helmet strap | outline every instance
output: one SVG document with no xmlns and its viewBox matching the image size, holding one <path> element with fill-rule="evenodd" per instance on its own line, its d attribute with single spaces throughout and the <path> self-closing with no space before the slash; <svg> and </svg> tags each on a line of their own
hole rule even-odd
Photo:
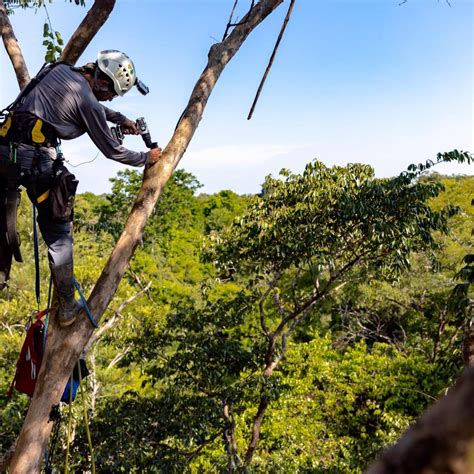
<svg viewBox="0 0 474 474">
<path fill-rule="evenodd" d="M 108 80 L 107 81 L 108 84 L 103 84 L 104 79 L 100 77 L 101 73 L 100 69 L 97 65 L 94 71 L 94 83 L 93 90 L 96 92 L 100 92 L 104 93 L 109 92 L 113 92 L 115 95 L 115 90 L 112 82 Z"/>
</svg>

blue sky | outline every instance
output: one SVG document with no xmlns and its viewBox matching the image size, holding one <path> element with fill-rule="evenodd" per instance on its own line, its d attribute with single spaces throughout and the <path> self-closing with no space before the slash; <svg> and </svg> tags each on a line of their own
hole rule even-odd
<svg viewBox="0 0 474 474">
<path fill-rule="evenodd" d="M 300 172 L 306 163 L 316 158 L 329 165 L 363 162 L 373 166 L 378 176 L 393 176 L 404 170 L 410 163 L 424 161 L 452 148 L 473 151 L 473 2 L 465 0 L 451 0 L 451 8 L 442 0 L 411 0 L 400 6 L 400 0 L 298 0 L 252 120 L 247 121 L 247 115 L 289 4 L 288 0 L 255 30 L 225 70 L 212 94 L 200 125 L 180 166 L 194 174 L 204 186 L 201 191 L 210 193 L 229 188 L 238 193 L 256 193 L 267 174 L 277 174 L 282 167 Z M 175 125 L 206 62 L 209 46 L 221 39 L 234 0 L 119 0 L 110 18 L 77 63 L 92 61 L 100 49 L 121 49 L 133 58 L 139 76 L 152 90 L 145 98 L 135 90 L 109 104 L 131 118 L 145 116 L 155 140 L 163 147 L 172 135 Z M 63 143 L 64 151 L 80 181 L 79 191 L 107 192 L 110 188 L 109 179 L 122 167 L 100 155 L 92 163 L 79 165 L 96 157 L 97 151 L 88 137 Z M 37 12 L 18 10 L 11 18 L 31 74 L 35 74 L 43 63 L 42 30 L 46 15 L 43 8 Z M 86 8 L 56 0 L 47 6 L 53 27 L 67 39 L 93 3 L 86 0 Z M 0 51 L 0 103 L 5 106 L 17 94 L 17 85 L 6 52 Z M 437 168 L 439 172 L 472 174 L 472 167 L 452 164 Z M 131 149 L 144 150 L 140 138 L 127 137 L 125 145 Z M 243 15 L 251 0 L 239 0 L 238 15 Z"/>
</svg>

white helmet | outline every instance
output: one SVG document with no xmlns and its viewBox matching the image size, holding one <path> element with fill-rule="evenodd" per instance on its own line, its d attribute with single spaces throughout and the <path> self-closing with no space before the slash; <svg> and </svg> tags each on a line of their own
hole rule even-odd
<svg viewBox="0 0 474 474">
<path fill-rule="evenodd" d="M 127 92 L 135 85 L 137 78 L 133 62 L 125 53 L 115 50 L 105 50 L 98 53 L 97 62 L 99 69 L 112 79 L 115 91 L 119 96 L 123 96 Z"/>
</svg>

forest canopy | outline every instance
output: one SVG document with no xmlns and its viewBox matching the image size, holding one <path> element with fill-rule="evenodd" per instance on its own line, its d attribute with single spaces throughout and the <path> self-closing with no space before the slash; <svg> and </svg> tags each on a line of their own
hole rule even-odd
<svg viewBox="0 0 474 474">
<path fill-rule="evenodd" d="M 259 196 L 240 196 L 229 190 L 210 195 L 199 194 L 200 182 L 184 170 L 177 171 L 170 180 L 102 325 L 114 318 L 115 330 L 103 332 L 85 356 L 91 374 L 83 383 L 98 472 L 218 472 L 248 464 L 261 472 L 283 468 L 288 472 L 362 472 L 385 446 L 396 441 L 405 429 L 450 385 L 463 368 L 462 340 L 466 314 L 450 310 L 450 295 L 456 283 L 454 278 L 470 248 L 473 210 L 468 198 L 474 188 L 472 176 L 447 177 L 414 169 L 391 179 L 377 179 L 369 166 L 328 167 L 315 160 L 299 175 L 284 169 L 279 177 L 268 177 Z M 6 395 L 13 376 L 24 325 L 35 306 L 30 204 L 23 201 L 20 215 L 25 264 L 16 265 L 8 293 L 0 301 L 2 315 L 0 399 L 1 450 L 6 451 L 19 433 L 27 399 L 16 392 L 10 400 Z M 114 244 L 141 181 L 139 173 L 127 170 L 114 177 L 110 194 L 98 196 L 88 193 L 78 196 L 75 219 L 76 277 L 88 295 L 106 256 Z M 80 471 L 87 470 L 91 460 L 79 401 L 74 407 L 69 466 Z M 45 247 L 41 247 L 42 305 L 46 304 L 49 280 Z M 66 423 L 62 425 L 55 459 L 58 466 L 64 464 Z"/>
</svg>

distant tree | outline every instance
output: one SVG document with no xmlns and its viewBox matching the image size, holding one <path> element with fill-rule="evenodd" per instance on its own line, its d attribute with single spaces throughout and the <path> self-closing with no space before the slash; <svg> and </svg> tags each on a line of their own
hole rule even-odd
<svg viewBox="0 0 474 474">
<path fill-rule="evenodd" d="M 254 198 L 245 214 L 220 233 L 211 234 L 207 257 L 218 266 L 221 283 L 204 285 L 201 299 L 180 303 L 175 313 L 171 312 L 165 330 L 157 333 L 151 327 L 147 335 L 147 344 L 140 349 L 140 359 L 148 361 L 148 370 L 161 394 L 151 406 L 161 407 L 161 413 L 167 413 L 168 421 L 158 422 L 160 428 L 150 434 L 159 446 L 167 440 L 160 463 L 177 463 L 192 459 L 216 439 L 221 439 L 225 448 L 228 469 L 245 471 L 253 465 L 261 436 L 264 418 L 269 406 L 277 400 L 284 389 L 279 371 L 293 333 L 309 318 L 317 318 L 332 297 L 345 286 L 360 282 L 361 275 L 370 280 L 376 275 L 393 279 L 409 268 L 411 253 L 438 248 L 433 232 L 448 232 L 448 221 L 458 210 L 449 206 L 434 212 L 428 202 L 444 188 L 440 182 L 418 180 L 426 165 L 421 165 L 393 179 L 375 179 L 372 168 L 362 165 L 329 168 L 317 162 L 308 165 L 302 175 L 283 171 L 283 179 L 267 178 L 264 196 Z M 453 152 L 437 156 L 439 160 L 470 160 L 470 155 Z"/>
</svg>

